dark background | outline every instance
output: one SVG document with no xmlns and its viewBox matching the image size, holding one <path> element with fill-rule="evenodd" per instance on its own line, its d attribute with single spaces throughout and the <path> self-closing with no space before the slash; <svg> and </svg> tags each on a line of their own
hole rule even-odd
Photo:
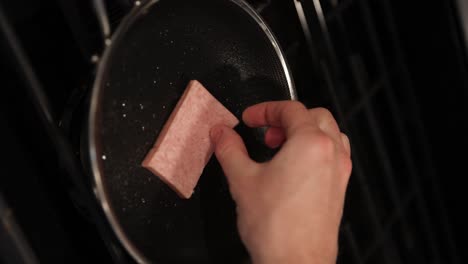
<svg viewBox="0 0 468 264">
<path fill-rule="evenodd" d="M 465 208 L 466 151 L 468 144 L 466 135 L 468 89 L 466 48 L 455 3 L 451 1 L 430 1 L 423 4 L 412 1 L 321 1 L 330 35 L 330 42 L 324 41 L 324 33 L 317 28 L 311 27 L 315 47 L 311 49 L 306 42 L 292 1 L 273 0 L 269 1 L 253 1 L 280 41 L 292 69 L 300 99 L 309 106 L 326 106 L 332 110 L 344 129 L 350 136 L 353 149 L 354 172 L 350 184 L 340 240 L 340 263 L 463 263 L 467 255 L 465 250 L 467 230 Z M 94 261 L 111 262 L 110 254 L 89 216 L 84 218 L 81 207 L 74 202 L 75 188 L 67 177 L 55 145 L 34 103 L 34 99 L 14 63 L 10 48 L 2 34 L 0 40 L 0 77 L 1 82 L 0 129 L 3 141 L 0 181 L 0 197 L 8 206 L 0 211 L 3 223 L 10 218 L 16 223 L 39 261 L 46 263 L 80 263 Z M 9 19 L 50 101 L 57 121 L 66 109 L 68 98 L 91 77 L 94 69 L 89 57 L 100 49 L 99 35 L 95 19 L 87 5 L 76 1 L 0 1 L 0 9 Z M 0 228 L 0 262 L 10 263 L 15 255 L 8 238 Z M 110 12 L 113 25 L 117 24 L 124 11 L 116 7 Z M 330 72 L 335 85 L 326 82 L 324 72 Z M 335 54 L 335 58 L 326 56 L 327 52 Z"/>
</svg>

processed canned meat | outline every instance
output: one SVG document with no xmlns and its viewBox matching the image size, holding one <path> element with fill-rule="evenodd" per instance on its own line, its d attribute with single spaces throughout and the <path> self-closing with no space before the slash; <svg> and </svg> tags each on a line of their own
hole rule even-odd
<svg viewBox="0 0 468 264">
<path fill-rule="evenodd" d="M 187 87 L 160 133 L 153 147 L 142 162 L 142 166 L 149 170 L 167 184 L 183 198 L 190 198 L 201 174 L 203 170 L 213 153 L 213 145 L 209 137 L 210 130 L 213 126 L 221 124 L 231 127 L 236 126 L 239 122 L 237 118 L 226 108 L 198 81 L 191 80 Z"/>
</svg>

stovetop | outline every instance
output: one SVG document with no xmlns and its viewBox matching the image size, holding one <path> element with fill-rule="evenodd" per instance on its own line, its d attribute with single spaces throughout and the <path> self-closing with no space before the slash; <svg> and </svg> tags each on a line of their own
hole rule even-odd
<svg viewBox="0 0 468 264">
<path fill-rule="evenodd" d="M 467 127 L 460 121 L 465 119 L 468 81 L 465 44 L 456 17 L 455 6 L 449 1 L 427 3 L 422 13 L 418 4 L 362 0 L 323 0 L 319 1 L 251 0 L 253 4 L 272 29 L 284 51 L 292 71 L 299 97 L 308 107 L 323 106 L 330 108 L 351 139 L 354 164 L 340 237 L 339 263 L 459 263 L 466 254 L 460 247 L 466 239 L 466 218 L 458 214 L 465 208 L 459 194 L 464 192 L 459 177 L 464 175 L 464 158 L 450 155 L 455 147 L 462 149 L 468 146 L 465 138 L 453 143 L 452 138 Z M 32 95 L 27 82 L 13 65 L 11 47 L 0 33 L 0 70 L 3 102 L 0 106 L 0 126 L 4 139 L 0 185 L 0 262 L 12 263 L 22 257 L 47 263 L 128 263 L 132 261 L 110 234 L 105 238 L 96 226 L 96 220 L 80 202 L 80 192 L 73 183 L 56 147 L 57 141 L 50 137 L 51 133 L 35 106 L 37 99 Z M 74 95 L 88 89 L 94 73 L 93 55 L 99 54 L 103 45 L 99 25 L 90 3 L 83 1 L 1 1 L 0 9 L 9 19 L 51 106 L 51 114 L 58 124 L 70 108 Z M 133 2 L 123 0 L 107 1 L 110 28 L 115 28 Z M 447 129 L 441 131 L 437 124 L 444 119 Z M 451 109 L 450 114 L 440 114 L 443 108 Z"/>
</svg>

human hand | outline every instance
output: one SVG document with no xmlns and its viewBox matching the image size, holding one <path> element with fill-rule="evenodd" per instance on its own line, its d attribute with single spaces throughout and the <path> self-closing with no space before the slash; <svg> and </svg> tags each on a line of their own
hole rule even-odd
<svg viewBox="0 0 468 264">
<path fill-rule="evenodd" d="M 306 109 L 301 103 L 293 101 L 264 102 L 250 107 L 243 112 L 243 121 L 250 127 L 270 126 L 265 136 L 265 143 L 272 147 L 283 145 L 270 162 L 257 163 L 249 158 L 246 148 L 240 136 L 233 129 L 223 126 L 217 126 L 211 130 L 211 138 L 215 145 L 215 153 L 227 177 L 231 194 L 237 206 L 238 227 L 240 235 L 250 254 L 254 263 L 258 264 L 267 263 L 335 263 L 338 246 L 338 232 L 342 214 L 346 189 L 351 171 L 350 146 L 348 138 L 341 132 L 335 120 L 328 110 L 322 108 Z"/>
</svg>

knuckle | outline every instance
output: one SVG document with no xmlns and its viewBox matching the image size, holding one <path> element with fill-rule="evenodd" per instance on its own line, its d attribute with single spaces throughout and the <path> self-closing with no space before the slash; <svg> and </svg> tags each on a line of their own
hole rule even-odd
<svg viewBox="0 0 468 264">
<path fill-rule="evenodd" d="M 331 112 L 327 109 L 323 107 L 318 107 L 310 110 L 311 112 L 315 112 L 315 113 L 323 118 L 330 119 L 334 119 L 334 118 Z"/>
<path fill-rule="evenodd" d="M 337 131 L 335 132 L 339 132 L 339 129 L 336 121 L 333 115 L 328 109 L 324 108 L 317 108 L 314 114 L 318 115 L 319 125 L 322 129 L 327 128 L 332 129 Z"/>
<path fill-rule="evenodd" d="M 315 137 L 314 144 L 320 151 L 320 152 L 329 157 L 330 156 L 334 154 L 335 148 L 335 143 L 333 139 L 325 133 L 323 132 L 317 133 L 317 136 Z"/>
<path fill-rule="evenodd" d="M 335 149 L 336 149 L 334 140 L 329 136 L 325 133 L 321 131 L 316 131 L 312 134 L 304 134 L 304 138 L 298 138 L 302 146 L 307 150 L 307 154 L 313 156 L 318 157 L 325 161 L 329 160 L 330 162 L 335 154 Z"/>
</svg>

